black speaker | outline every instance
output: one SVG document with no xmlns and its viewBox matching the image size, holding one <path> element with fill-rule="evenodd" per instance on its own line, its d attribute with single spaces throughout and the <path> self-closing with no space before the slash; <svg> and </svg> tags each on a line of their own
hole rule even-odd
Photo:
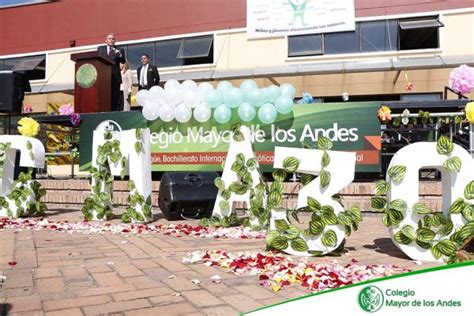
<svg viewBox="0 0 474 316">
<path fill-rule="evenodd" d="M 170 220 L 187 219 L 194 219 L 206 217 L 211 217 L 213 208 L 218 191 L 214 184 L 214 179 L 219 176 L 216 172 L 198 172 L 194 173 L 186 172 L 167 172 L 162 175 L 159 191 L 159 196 L 158 203 L 166 219 Z"/>
<path fill-rule="evenodd" d="M 11 113 L 21 113 L 24 96 L 24 92 L 32 91 L 31 90 L 28 79 L 27 79 L 25 74 L 16 72 L 8 71 L 0 71 L 0 112 Z"/>
</svg>

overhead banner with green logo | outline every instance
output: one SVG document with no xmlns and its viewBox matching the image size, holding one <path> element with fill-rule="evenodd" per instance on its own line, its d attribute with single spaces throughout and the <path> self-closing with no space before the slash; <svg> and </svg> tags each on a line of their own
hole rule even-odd
<svg viewBox="0 0 474 316">
<path fill-rule="evenodd" d="M 377 110 L 380 106 L 380 102 L 346 102 L 342 103 L 310 104 L 295 105 L 292 113 L 285 115 L 279 115 L 273 124 L 263 125 L 256 120 L 247 124 L 251 130 L 255 148 L 260 165 L 263 171 L 271 171 L 273 163 L 273 153 L 275 146 L 283 146 L 301 148 L 303 143 L 314 145 L 319 136 L 325 136 L 332 140 L 334 144 L 332 150 L 341 151 L 351 151 L 357 153 L 356 172 L 380 172 L 380 124 L 377 118 Z M 183 124 L 175 121 L 168 123 L 158 120 L 148 123 L 139 112 L 122 112 L 120 113 L 103 113 L 84 116 L 81 128 L 81 169 L 85 169 L 90 165 L 93 129 L 103 120 L 110 119 L 115 121 L 125 129 L 149 126 L 151 133 L 152 171 L 222 171 L 222 163 L 226 157 L 229 144 L 232 139 L 230 128 L 235 119 L 226 124 L 218 124 L 212 119 L 204 123 L 199 123 L 193 120 Z M 233 117 L 238 117 L 237 113 L 233 113 Z"/>
</svg>

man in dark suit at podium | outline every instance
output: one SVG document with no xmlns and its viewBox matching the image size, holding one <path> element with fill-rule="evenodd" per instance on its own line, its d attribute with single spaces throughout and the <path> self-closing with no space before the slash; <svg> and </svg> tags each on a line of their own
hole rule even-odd
<svg viewBox="0 0 474 316">
<path fill-rule="evenodd" d="M 106 57 L 112 60 L 115 64 L 112 66 L 111 93 L 111 111 L 122 111 L 120 102 L 120 93 L 121 95 L 120 87 L 122 80 L 120 69 L 120 63 L 125 63 L 126 61 L 123 50 L 117 49 L 115 45 L 115 33 L 109 33 L 106 37 L 106 45 L 98 46 L 98 53 L 102 56 Z"/>
<path fill-rule="evenodd" d="M 146 54 L 142 54 L 141 57 L 142 66 L 137 69 L 137 75 L 139 86 L 139 90 L 144 89 L 148 89 L 159 84 L 160 78 L 157 67 L 149 63 L 149 56 Z"/>
</svg>

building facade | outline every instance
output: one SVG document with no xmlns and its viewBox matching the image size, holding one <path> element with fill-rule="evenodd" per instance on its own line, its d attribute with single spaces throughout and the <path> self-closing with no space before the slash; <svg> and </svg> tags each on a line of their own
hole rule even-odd
<svg viewBox="0 0 474 316">
<path fill-rule="evenodd" d="M 138 66 L 140 53 L 149 53 L 153 63 L 157 64 L 163 81 L 169 79 L 207 81 L 215 84 L 220 80 L 228 80 L 237 85 L 244 79 L 253 78 L 263 87 L 271 84 L 292 83 L 297 89 L 297 97 L 306 91 L 318 102 L 342 101 L 341 94 L 346 92 L 351 100 L 404 100 L 440 98 L 452 69 L 462 64 L 474 65 L 474 8 L 471 1 L 450 0 L 444 1 L 432 0 L 420 1 L 355 0 L 356 30 L 349 32 L 314 34 L 248 40 L 246 33 L 246 0 L 118 0 L 78 0 L 44 1 L 30 5 L 30 1 L 20 1 L 18 6 L 0 7 L 0 70 L 27 70 L 31 80 L 33 93 L 25 98 L 25 104 L 32 105 L 34 112 L 45 112 L 47 102 L 63 103 L 73 101 L 74 64 L 70 59 L 71 54 L 92 50 L 103 43 L 106 33 L 115 32 L 118 45 L 125 49 L 126 55 L 133 68 Z M 411 83 L 414 88 L 406 90 L 407 83 Z"/>
</svg>

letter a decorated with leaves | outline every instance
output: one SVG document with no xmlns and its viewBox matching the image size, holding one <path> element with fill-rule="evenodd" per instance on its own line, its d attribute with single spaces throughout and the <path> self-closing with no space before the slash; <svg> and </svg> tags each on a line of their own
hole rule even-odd
<svg viewBox="0 0 474 316">
<path fill-rule="evenodd" d="M 122 214 L 122 221 L 127 222 L 146 222 L 152 220 L 151 189 L 151 167 L 150 134 L 149 129 L 138 129 L 122 131 L 119 125 L 112 121 L 104 121 L 98 125 L 93 135 L 93 148 L 91 173 L 92 177 L 91 196 L 86 199 L 82 210 L 86 220 L 103 220 L 112 218 L 112 199 L 114 175 L 123 177 L 128 173 L 130 177 L 128 185 L 129 192 L 127 213 Z"/>
<path fill-rule="evenodd" d="M 276 169 L 273 174 L 274 180 L 272 187 L 279 187 L 275 183 L 282 182 L 285 178 L 287 173 L 301 172 L 301 181 L 304 186 L 299 192 L 297 206 L 295 210 L 289 210 L 278 207 L 282 204 L 271 200 L 272 195 L 277 195 L 275 188 L 269 194 L 268 203 L 273 206 L 269 230 L 266 241 L 267 247 L 284 251 L 290 254 L 305 256 L 311 255 L 318 256 L 332 252 L 343 242 L 346 233 L 350 234 L 352 230 L 356 230 L 362 219 L 360 210 L 355 207 L 345 210 L 340 202 L 333 196 L 353 181 L 354 177 L 356 157 L 355 153 L 329 151 L 333 145 L 327 137 L 318 138 L 317 149 L 302 149 L 282 147 L 276 147 L 274 165 Z M 309 214 L 310 220 L 306 229 L 300 229 L 289 221 L 289 215 L 299 222 L 298 214 L 302 212 Z"/>
<path fill-rule="evenodd" d="M 248 127 L 237 124 L 232 125 L 233 139 L 230 144 L 224 167 L 222 178 L 215 178 L 215 184 L 218 189 L 218 193 L 213 211 L 213 215 L 210 221 L 213 226 L 221 226 L 226 227 L 239 224 L 239 221 L 232 209 L 233 202 L 245 202 L 249 208 L 249 220 L 246 224 L 255 228 L 260 228 L 268 226 L 269 211 L 266 207 L 266 187 L 259 169 L 259 165 L 254 151 L 252 147 L 250 131 Z M 207 224 L 205 219 L 200 224 Z"/>
<path fill-rule="evenodd" d="M 0 163 L 3 164 L 3 171 L 1 183 L 0 200 L 0 216 L 7 216 L 11 218 L 16 218 L 27 214 L 42 213 L 46 210 L 45 204 L 39 200 L 45 195 L 45 191 L 38 182 L 32 179 L 32 168 L 44 168 L 45 156 L 45 150 L 43 145 L 38 139 L 30 137 L 15 135 L 0 135 Z M 20 173 L 18 179 L 14 180 L 15 158 L 18 150 L 20 154 L 19 166 L 24 167 L 30 167 L 29 173 Z"/>
<path fill-rule="evenodd" d="M 376 185 L 376 196 L 372 198 L 371 205 L 375 211 L 383 212 L 383 223 L 390 229 L 390 233 L 395 244 L 412 259 L 426 261 L 455 261 L 456 252 L 464 242 L 474 234 L 474 161 L 466 150 L 450 141 L 447 137 L 441 136 L 437 143 L 420 142 L 406 146 L 396 153 L 392 159 L 387 174 L 387 181 L 380 180 Z M 419 171 L 423 168 L 436 168 L 441 172 L 443 198 L 441 211 L 432 209 L 427 205 L 419 201 Z"/>
</svg>

